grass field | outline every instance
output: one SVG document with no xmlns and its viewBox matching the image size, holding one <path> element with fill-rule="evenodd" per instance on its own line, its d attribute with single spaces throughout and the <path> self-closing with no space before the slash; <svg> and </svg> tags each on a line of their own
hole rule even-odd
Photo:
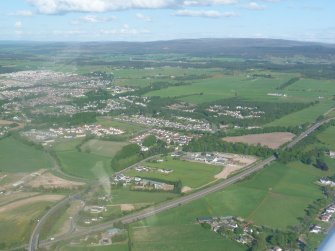
<svg viewBox="0 0 335 251">
<path fill-rule="evenodd" d="M 300 125 L 306 123 L 311 123 L 315 121 L 319 116 L 324 114 L 334 106 L 334 102 L 332 101 L 322 101 L 322 102 L 304 109 L 290 114 L 266 124 L 266 126 L 295 126 Z"/>
<path fill-rule="evenodd" d="M 105 246 L 89 246 L 91 245 L 85 246 L 66 246 L 58 248 L 57 250 L 62 251 L 129 251 L 128 244 L 126 243 L 118 243 L 114 244 Z"/>
<path fill-rule="evenodd" d="M 326 80 L 304 79 L 300 79 L 300 80 L 285 89 L 285 92 L 289 95 L 300 97 L 314 97 L 316 98 L 320 96 L 321 97 L 332 97 L 335 91 L 335 81 L 333 80 Z"/>
<path fill-rule="evenodd" d="M 98 121 L 97 123 L 103 125 L 101 126 L 110 127 L 114 127 L 122 130 L 125 131 L 125 134 L 120 135 L 119 137 L 131 137 L 135 135 L 144 130 L 145 130 L 145 127 L 137 124 L 132 124 L 119 121 L 116 120 L 110 117 L 100 117 L 96 120 Z"/>
<path fill-rule="evenodd" d="M 151 172 L 137 172 L 134 170 L 129 170 L 126 174 L 131 176 L 135 176 L 157 178 L 166 180 L 175 181 L 181 180 L 183 185 L 183 186 L 187 186 L 192 188 L 196 188 L 200 186 L 204 185 L 214 180 L 214 176 L 219 173 L 222 169 L 222 167 L 198 163 L 190 162 L 179 160 L 173 160 L 172 158 L 168 158 L 168 161 L 160 163 L 150 163 L 146 162 L 144 166 L 152 167 L 157 169 L 161 168 L 173 170 L 173 172 L 169 174 L 162 174 L 157 171 Z"/>
<path fill-rule="evenodd" d="M 74 150 L 72 151 L 64 151 L 56 152 L 57 156 L 61 163 L 62 171 L 73 176 L 84 178 L 98 178 L 100 171 L 97 172 L 97 167 L 108 175 L 111 171 L 110 162 L 111 158 L 106 157 L 88 153 L 80 152 Z"/>
<path fill-rule="evenodd" d="M 198 200 L 163 213 L 132 225 L 132 229 L 136 232 L 137 227 L 142 227 L 142 231 L 151 231 L 155 230 L 159 236 L 151 235 L 142 235 L 142 239 L 136 243 L 136 236 L 134 236 L 134 247 L 139 244 L 139 249 L 146 250 L 158 250 L 158 247 L 154 248 L 160 235 L 168 234 L 169 232 L 182 234 L 186 235 L 182 229 L 195 228 L 194 233 L 184 238 L 182 242 L 177 237 L 169 239 L 169 245 L 159 250 L 171 250 L 168 246 L 184 245 L 183 243 L 191 243 L 194 250 L 205 250 L 205 248 L 195 249 L 198 246 L 204 245 L 204 239 L 209 238 L 214 242 L 218 240 L 216 236 L 209 237 L 210 231 L 200 236 L 196 235 L 203 229 L 195 224 L 197 216 L 239 216 L 244 218 L 259 225 L 264 225 L 276 229 L 285 229 L 298 223 L 298 218 L 304 216 L 304 210 L 312 201 L 323 196 L 320 187 L 314 183 L 318 178 L 335 173 L 333 165 L 329 172 L 323 172 L 311 166 L 308 166 L 295 162 L 286 165 L 275 163 L 246 180 L 231 186 L 224 190 L 207 196 Z M 229 247 L 225 248 L 217 243 L 212 246 L 209 240 L 210 250 L 222 250 L 226 251 L 235 250 L 245 250 Z M 186 246 L 184 250 L 192 250 Z M 161 233 L 158 228 L 162 229 Z"/>
<path fill-rule="evenodd" d="M 96 139 L 92 139 L 84 143 L 81 147 L 82 152 L 88 152 L 97 155 L 104 156 L 112 158 L 118 151 L 122 149 L 123 145 L 124 146 L 128 144 L 125 142 L 109 141 L 105 141 Z"/>
<path fill-rule="evenodd" d="M 318 134 L 317 137 L 320 141 L 327 145 L 331 150 L 335 151 L 335 126 L 333 126 L 326 129 L 326 130 Z"/>
<path fill-rule="evenodd" d="M 31 232 L 35 224 L 37 219 L 43 214 L 47 206 L 52 204 L 49 202 L 36 202 L 8 211 L 4 212 L 0 214 L 0 243 L 6 243 L 7 246 L 15 246 L 25 244 L 28 242 Z"/>
<path fill-rule="evenodd" d="M 252 79 L 248 79 L 246 75 L 234 76 L 221 76 L 217 78 L 206 79 L 197 81 L 190 85 L 174 87 L 151 92 L 146 95 L 150 96 L 173 97 L 184 95 L 189 95 L 202 93 L 202 95 L 197 95 L 180 98 L 184 101 L 194 103 L 201 103 L 214 101 L 237 96 L 247 99 L 262 101 L 281 101 L 286 102 L 290 101 L 290 98 L 268 96 L 267 93 L 274 92 L 276 87 L 289 80 L 292 75 L 284 74 L 279 74 L 271 79 L 260 78 Z M 293 97 L 291 101 L 296 101 Z"/>
<path fill-rule="evenodd" d="M 114 189 L 111 194 L 112 196 L 112 203 L 115 204 L 135 204 L 140 203 L 149 204 L 153 204 L 170 199 L 177 197 L 178 195 L 174 193 L 150 192 L 145 192 L 131 191 L 127 189 L 119 188 L 121 189 Z"/>
<path fill-rule="evenodd" d="M 15 139 L 11 137 L 8 137 L 0 140 L 0 170 L 4 172 L 31 172 L 39 169 L 46 168 L 50 168 L 51 164 L 45 153 L 39 150 L 38 150 L 31 146 L 26 145 Z"/>
</svg>

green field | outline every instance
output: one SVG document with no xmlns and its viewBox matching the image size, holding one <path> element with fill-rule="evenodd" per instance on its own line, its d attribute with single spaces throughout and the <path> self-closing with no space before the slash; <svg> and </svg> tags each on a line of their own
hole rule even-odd
<svg viewBox="0 0 335 251">
<path fill-rule="evenodd" d="M 51 164 L 47 156 L 43 151 L 35 149 L 33 146 L 29 146 L 11 137 L 8 137 L 0 140 L 0 170 L 4 172 L 32 172 L 44 168 L 50 168 Z"/>
<path fill-rule="evenodd" d="M 115 204 L 143 204 L 153 204 L 177 197 L 179 195 L 174 193 L 156 192 L 134 191 L 130 191 L 129 189 L 121 188 L 119 189 L 113 189 L 111 193 L 112 197 L 112 203 Z"/>
<path fill-rule="evenodd" d="M 314 183 L 321 177 L 329 175 L 334 173 L 335 168 L 333 166 L 329 172 L 323 172 L 311 166 L 307 166 L 300 163 L 295 162 L 286 165 L 275 163 L 248 179 L 237 184 L 233 185 L 222 191 L 212 194 L 183 206 L 176 208 L 132 225 L 134 230 L 138 227 L 152 231 L 160 233 L 159 228 L 164 232 L 170 232 L 184 234 L 183 228 L 195 228 L 194 234 L 184 238 L 182 243 L 193 243 L 193 248 L 204 244 L 204 239 L 209 238 L 209 233 L 204 233 L 203 237 L 198 237 L 196 233 L 202 231 L 201 227 L 195 224 L 197 216 L 240 216 L 258 225 L 264 225 L 274 229 L 285 229 L 298 223 L 298 218 L 304 216 L 304 210 L 312 201 L 322 197 L 322 192 L 319 186 Z M 143 239 L 137 241 L 143 251 L 147 246 L 151 250 L 159 250 L 157 246 L 155 247 L 158 237 L 153 234 L 147 236 L 143 235 Z M 230 247 L 224 248 L 216 243 L 210 250 L 235 250 Z M 180 239 L 169 239 L 169 244 L 172 246 L 182 245 Z M 218 237 L 213 233 L 212 239 L 213 243 Z M 137 245 L 135 236 L 134 241 L 134 248 Z M 167 247 L 161 250 L 171 250 Z"/>
<path fill-rule="evenodd" d="M 90 246 L 92 245 L 84 246 L 66 246 L 58 248 L 57 250 L 62 251 L 129 251 L 128 244 L 126 243 L 118 243 L 114 244 L 105 246 Z"/>
<path fill-rule="evenodd" d="M 222 171 L 222 167 L 204 164 L 185 161 L 179 160 L 173 160 L 172 158 L 168 158 L 167 161 L 160 163 L 149 163 L 147 162 L 143 165 L 150 167 L 156 168 L 157 169 L 161 168 L 173 170 L 173 172 L 169 174 L 162 174 L 157 171 L 151 172 L 138 172 L 134 170 L 129 170 L 125 175 L 133 176 L 137 176 L 151 178 L 157 178 L 172 181 L 177 181 L 181 179 L 183 186 L 187 186 L 192 188 L 196 188 L 206 184 L 214 180 L 215 175 Z"/>
<path fill-rule="evenodd" d="M 24 244 L 26 244 L 29 240 L 31 232 L 33 229 L 37 219 L 43 214 L 47 206 L 49 206 L 53 203 L 47 202 L 35 202 L 35 203 L 23 206 L 22 207 L 0 213 L 0 243 L 4 243 L 8 246 L 18 246 Z"/>
<path fill-rule="evenodd" d="M 201 103 L 214 101 L 237 96 L 246 99 L 262 101 L 279 101 L 286 102 L 291 101 L 289 98 L 268 96 L 266 93 L 275 92 L 275 88 L 289 80 L 292 75 L 284 74 L 278 74 L 273 78 L 261 78 L 249 79 L 246 75 L 234 76 L 219 76 L 221 77 L 195 81 L 193 84 L 169 88 L 151 92 L 146 95 L 149 96 L 174 97 L 189 95 L 188 97 L 182 97 L 181 100 L 192 103 Z M 292 99 L 292 101 L 297 101 Z M 198 94 L 202 93 L 202 95 Z"/>
<path fill-rule="evenodd" d="M 110 174 L 111 170 L 110 164 L 111 158 L 106 157 L 88 153 L 80 152 L 75 150 L 71 151 L 64 151 L 56 152 L 58 158 L 61 164 L 62 171 L 73 176 L 84 178 L 96 178 L 100 177 L 101 172 L 105 173 L 105 175 Z"/>
<path fill-rule="evenodd" d="M 286 92 L 289 96 L 306 97 L 316 97 L 314 98 L 323 97 L 332 97 L 332 96 L 335 92 L 335 81 L 333 80 L 326 80 L 304 79 L 300 79 L 299 81 L 290 86 L 285 89 L 285 94 Z"/>
<path fill-rule="evenodd" d="M 122 130 L 125 131 L 125 134 L 124 134 L 117 136 L 121 138 L 124 137 L 131 137 L 139 133 L 144 130 L 145 130 L 145 127 L 137 124 L 132 124 L 119 121 L 116 120 L 110 117 L 100 117 L 96 120 L 98 121 L 97 123 L 103 126 L 108 127 L 114 127 Z"/>
<path fill-rule="evenodd" d="M 105 156 L 111 158 L 120 150 L 121 150 L 123 146 L 127 145 L 127 143 L 125 142 L 109 141 L 105 141 L 96 139 L 92 139 L 84 143 L 81 147 L 82 152 L 88 152 L 96 155 Z"/>
<path fill-rule="evenodd" d="M 329 110 L 334 106 L 334 102 L 332 101 L 322 101 L 322 102 L 299 111 L 292 113 L 281 118 L 271 122 L 266 125 L 267 126 L 297 126 L 306 123 L 313 123 L 317 118 L 325 113 Z"/>
<path fill-rule="evenodd" d="M 326 129 L 326 130 L 318 134 L 317 137 L 320 141 L 327 145 L 331 150 L 335 151 L 335 126 L 333 126 Z"/>
</svg>

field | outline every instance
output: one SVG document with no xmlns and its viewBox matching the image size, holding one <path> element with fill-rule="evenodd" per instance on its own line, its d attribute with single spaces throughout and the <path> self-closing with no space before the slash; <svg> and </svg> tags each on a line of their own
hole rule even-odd
<svg viewBox="0 0 335 251">
<path fill-rule="evenodd" d="M 331 150 L 335 151 L 335 127 L 333 126 L 326 129 L 326 130 L 318 134 L 317 137 L 320 141 L 327 145 Z"/>
<path fill-rule="evenodd" d="M 58 188 L 73 189 L 78 188 L 84 185 L 84 183 L 80 182 L 72 181 L 63 179 L 52 174 L 48 172 L 46 172 L 41 175 L 38 176 L 28 183 L 27 185 L 34 188 L 38 188 L 42 187 L 46 189 L 54 188 Z"/>
<path fill-rule="evenodd" d="M 0 170 L 4 172 L 31 172 L 40 169 L 46 168 L 50 168 L 51 164 L 45 153 L 39 150 L 38 150 L 31 146 L 26 145 L 15 139 L 11 137 L 8 137 L 0 140 Z"/>
<path fill-rule="evenodd" d="M 332 101 L 323 101 L 318 104 L 309 107 L 297 112 L 292 113 L 281 118 L 271 122 L 271 123 L 266 124 L 267 127 L 274 126 L 297 126 L 306 123 L 310 123 L 314 122 L 317 118 L 325 113 L 329 110 L 334 106 L 334 102 Z"/>
<path fill-rule="evenodd" d="M 157 178 L 166 180 L 175 181 L 181 180 L 183 185 L 183 186 L 187 186 L 192 188 L 196 188 L 215 180 L 214 176 L 219 173 L 223 167 L 204 164 L 185 161 L 179 160 L 174 160 L 168 157 L 167 161 L 160 163 L 152 163 L 146 162 L 144 166 L 152 167 L 157 169 L 161 168 L 173 170 L 173 172 L 169 174 L 163 174 L 158 172 L 157 170 L 153 172 L 138 172 L 134 170 L 129 170 L 125 175 L 133 176 Z"/>
<path fill-rule="evenodd" d="M 239 142 L 254 145 L 261 144 L 259 145 L 266 146 L 273 149 L 277 149 L 282 145 L 292 140 L 295 135 L 291 133 L 281 132 L 276 132 L 274 133 L 254 134 L 245 135 L 241 136 L 233 137 L 227 137 L 223 138 L 225 141 L 230 142 L 234 142 L 232 143 Z"/>
<path fill-rule="evenodd" d="M 173 97 L 184 96 L 184 95 L 188 97 L 182 97 L 181 100 L 192 103 L 201 103 L 214 101 L 237 96 L 246 99 L 262 101 L 281 101 L 285 102 L 292 101 L 296 102 L 297 101 L 294 97 L 290 98 L 284 97 L 278 97 L 268 96 L 267 93 L 275 92 L 275 88 L 281 84 L 289 80 L 292 75 L 286 74 L 278 74 L 273 78 L 262 78 L 248 79 L 247 75 L 243 75 L 236 76 L 221 76 L 209 79 L 199 80 L 189 85 L 174 87 L 151 92 L 146 95 L 150 96 Z M 312 99 L 308 98 L 304 102 Z"/>
<path fill-rule="evenodd" d="M 39 197 L 39 200 L 22 200 L 25 202 L 15 202 L 0 208 L 3 209 L 6 207 L 6 210 L 1 210 L 0 215 L 0 243 L 4 243 L 8 246 L 12 246 L 21 245 L 27 243 L 29 239 L 32 230 L 37 220 L 44 212 L 47 207 L 53 204 L 53 197 L 48 198 L 46 197 Z M 58 197 L 54 199 L 58 200 Z"/>
<path fill-rule="evenodd" d="M 118 151 L 122 149 L 123 145 L 124 146 L 128 144 L 125 142 L 110 141 L 106 141 L 94 139 L 93 139 L 84 143 L 81 147 L 82 152 L 92 153 L 92 154 L 104 156 L 112 158 Z"/>
<path fill-rule="evenodd" d="M 298 218 L 304 216 L 304 209 L 313 201 L 322 196 L 322 190 L 314 183 L 317 179 L 323 176 L 329 175 L 334 172 L 334 167 L 328 172 L 323 172 L 313 167 L 294 162 L 287 165 L 275 163 L 248 179 L 232 186 L 224 190 L 210 195 L 186 205 L 171 210 L 132 225 L 134 230 L 138 227 L 142 227 L 142 231 L 150 231 L 162 229 L 157 235 L 142 235 L 143 239 L 138 240 L 141 250 L 147 250 L 146 246 L 151 250 L 160 250 L 155 244 L 157 240 L 164 232 L 183 235 L 184 233 L 183 229 L 191 228 L 195 228 L 194 232 L 188 237 L 183 239 L 183 243 L 192 243 L 193 248 L 199 246 L 203 245 L 204 239 L 208 238 L 214 241 L 218 239 L 215 234 L 209 238 L 210 233 L 204 233 L 204 236 L 196 237 L 196 233 L 202 231 L 201 227 L 195 224 L 196 218 L 200 216 L 240 216 L 255 224 L 267 226 L 276 229 L 285 229 L 298 223 Z M 169 241 L 169 246 L 184 245 L 176 236 Z M 234 250 L 233 248 L 222 249 L 223 246 L 216 243 L 210 250 L 223 250 L 227 251 Z M 135 235 L 134 248 L 137 245 Z M 195 250 L 206 250 L 201 248 Z M 167 246 L 165 250 L 170 250 Z M 184 248 L 187 250 L 191 248 Z"/>
<path fill-rule="evenodd" d="M 57 156 L 61 163 L 62 171 L 73 176 L 84 178 L 98 178 L 101 172 L 106 175 L 111 172 L 110 164 L 111 158 L 106 157 L 88 153 L 80 152 L 74 150 L 72 151 L 66 151 L 56 152 Z"/>
<path fill-rule="evenodd" d="M 105 246 L 90 246 L 92 245 L 84 246 L 66 246 L 58 248 L 57 250 L 62 251 L 127 251 L 129 250 L 128 245 L 127 243 L 118 243 L 114 244 Z"/>
</svg>

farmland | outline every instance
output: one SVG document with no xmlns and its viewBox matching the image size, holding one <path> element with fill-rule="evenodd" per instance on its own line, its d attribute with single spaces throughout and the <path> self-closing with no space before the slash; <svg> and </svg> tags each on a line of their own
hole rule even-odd
<svg viewBox="0 0 335 251">
<path fill-rule="evenodd" d="M 25 144 L 11 137 L 0 140 L 0 150 L 1 154 L 0 163 L 0 170 L 7 172 L 29 172 L 44 168 L 50 168 L 51 164 L 49 160 L 43 151 L 35 149 L 34 147 Z"/>
</svg>

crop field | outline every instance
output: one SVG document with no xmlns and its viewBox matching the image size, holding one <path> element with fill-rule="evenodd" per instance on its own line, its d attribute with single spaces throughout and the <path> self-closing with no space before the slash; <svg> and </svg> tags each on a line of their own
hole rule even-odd
<svg viewBox="0 0 335 251">
<path fill-rule="evenodd" d="M 318 117 L 322 115 L 328 111 L 335 105 L 333 101 L 322 101 L 322 102 L 299 111 L 292 113 L 281 118 L 266 124 L 266 126 L 297 126 L 306 123 L 311 123 L 315 121 Z"/>
<path fill-rule="evenodd" d="M 276 92 L 274 89 L 290 79 L 291 75 L 282 74 L 277 76 L 274 78 L 262 78 L 248 79 L 246 75 L 234 76 L 220 76 L 216 78 L 206 79 L 197 81 L 190 85 L 174 87 L 151 92 L 146 95 L 150 96 L 173 97 L 188 95 L 190 96 L 180 98 L 181 100 L 192 103 L 204 103 L 238 96 L 239 97 L 252 100 L 265 101 L 280 101 L 287 102 L 291 100 L 286 97 L 278 97 L 268 96 L 267 93 Z"/>
<path fill-rule="evenodd" d="M 333 80 L 325 80 L 305 79 L 300 79 L 300 80 L 286 88 L 285 91 L 288 95 L 296 96 L 311 97 L 316 97 L 314 98 L 323 97 L 332 97 L 332 96 L 335 91 L 335 81 Z"/>
<path fill-rule="evenodd" d="M 133 176 L 157 178 L 166 180 L 175 181 L 181 180 L 183 185 L 183 186 L 187 186 L 192 188 L 196 188 L 203 185 L 215 180 L 214 176 L 219 173 L 223 167 L 204 164 L 185 161 L 179 160 L 174 160 L 170 158 L 166 161 L 161 163 L 152 163 L 146 162 L 144 166 L 152 167 L 156 169 L 156 171 L 148 172 L 138 172 L 134 170 L 131 170 L 126 173 L 128 175 Z M 169 169 L 174 171 L 169 174 L 163 174 L 158 172 L 157 169 L 163 169 Z"/>
<path fill-rule="evenodd" d="M 92 153 L 92 154 L 104 156 L 112 158 L 118 151 L 122 149 L 123 145 L 124 146 L 128 144 L 126 142 L 108 141 L 100 140 L 96 139 L 92 139 L 84 143 L 81 147 L 82 152 Z"/>
<path fill-rule="evenodd" d="M 0 167 L 1 171 L 8 172 L 31 172 L 40 169 L 46 168 L 50 168 L 51 164 L 45 153 L 39 150 L 38 150 L 31 146 L 26 145 L 15 139 L 11 137 L 0 140 Z"/>
<path fill-rule="evenodd" d="M 249 221 L 259 225 L 264 225 L 276 229 L 285 229 L 298 223 L 298 218 L 304 216 L 304 210 L 310 203 L 318 198 L 322 197 L 322 192 L 319 186 L 314 183 L 321 177 L 329 175 L 334 172 L 334 166 L 327 172 L 323 172 L 311 166 L 307 166 L 297 162 L 293 162 L 287 165 L 275 163 L 246 180 L 231 186 L 224 190 L 207 196 L 203 198 L 139 222 L 132 225 L 132 231 L 136 231 L 139 226 L 141 230 L 139 234 L 146 232 L 156 231 L 157 234 L 148 235 L 142 234 L 144 239 L 134 237 L 133 241 L 136 248 L 138 244 L 139 249 L 146 250 L 146 247 L 153 248 L 149 250 L 158 250 L 157 241 L 164 233 L 169 234 L 173 233 L 173 238 L 169 239 L 169 245 L 159 250 L 171 250 L 168 246 L 187 245 L 192 245 L 193 251 L 196 247 L 204 245 L 206 237 L 211 234 L 217 235 L 209 231 L 195 238 L 198 232 L 202 231 L 201 227 L 195 224 L 196 218 L 200 216 L 239 216 Z M 211 249 L 216 250 L 246 250 L 236 247 L 232 247 L 222 248 L 225 244 L 219 245 L 216 243 Z M 196 232 L 188 237 L 183 229 L 196 228 Z M 184 236 L 182 243 L 178 237 L 174 237 L 174 232 Z M 212 242 L 218 241 L 216 236 L 211 236 Z M 184 250 L 192 250 L 186 246 Z M 222 238 L 221 243 L 226 243 Z M 204 248 L 195 250 L 206 250 Z M 162 231 L 158 231 L 161 227 Z"/>
<path fill-rule="evenodd" d="M 277 132 L 273 133 L 255 134 L 244 135 L 242 136 L 232 137 L 226 137 L 222 139 L 228 142 L 234 142 L 232 143 L 238 142 L 255 145 L 259 144 L 263 146 L 266 146 L 273 149 L 277 149 L 282 145 L 292 140 L 295 135 L 291 133 L 283 132 Z"/>
</svg>

